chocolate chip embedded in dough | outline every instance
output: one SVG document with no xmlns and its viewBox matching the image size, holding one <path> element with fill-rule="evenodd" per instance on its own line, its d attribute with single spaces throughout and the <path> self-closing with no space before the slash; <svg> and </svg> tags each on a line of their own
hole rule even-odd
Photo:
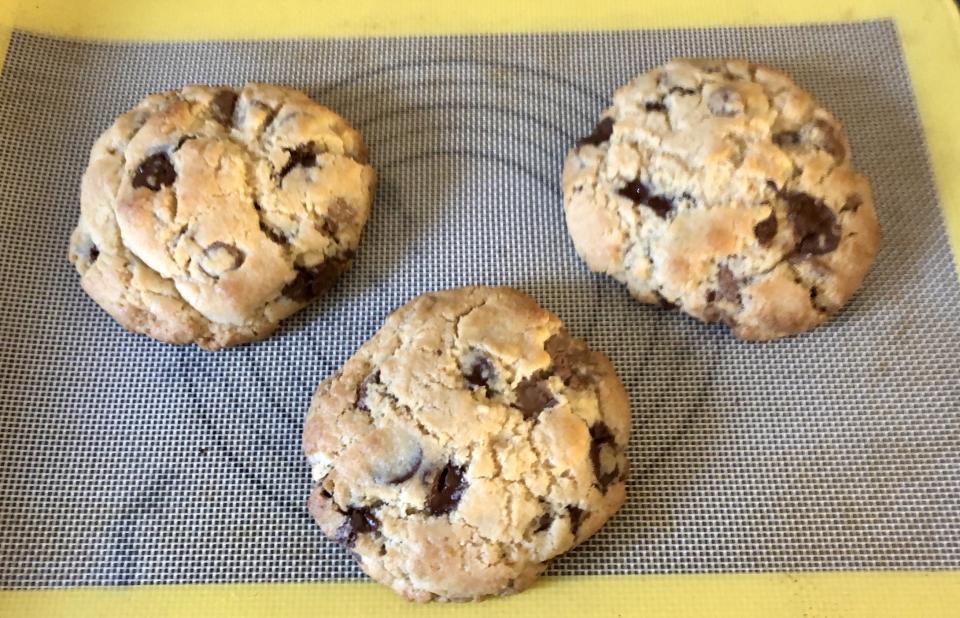
<svg viewBox="0 0 960 618">
<path fill-rule="evenodd" d="M 337 530 L 335 536 L 336 541 L 348 547 L 353 547 L 359 535 L 369 533 L 378 530 L 380 526 L 380 522 L 370 509 L 363 507 L 361 508 L 351 508 L 345 513 L 346 519 Z"/>
<path fill-rule="evenodd" d="M 132 181 L 133 188 L 145 187 L 153 191 L 159 191 L 162 186 L 171 186 L 177 177 L 176 172 L 167 154 L 163 152 L 158 152 L 148 157 L 138 166 Z"/>
<path fill-rule="evenodd" d="M 613 118 L 608 117 L 602 119 L 595 127 L 591 134 L 582 138 L 577 141 L 577 148 L 587 145 L 591 145 L 598 146 L 608 141 L 612 134 L 614 122 Z"/>
<path fill-rule="evenodd" d="M 454 510 L 457 506 L 468 486 L 465 476 L 465 468 L 454 465 L 451 461 L 438 473 L 431 488 L 431 492 L 427 499 L 427 509 L 430 514 L 436 516 L 444 515 Z"/>
</svg>

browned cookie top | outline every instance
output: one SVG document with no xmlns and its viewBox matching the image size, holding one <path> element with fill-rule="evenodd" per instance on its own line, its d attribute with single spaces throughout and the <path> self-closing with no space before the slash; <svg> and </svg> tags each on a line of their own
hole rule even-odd
<svg viewBox="0 0 960 618">
<path fill-rule="evenodd" d="M 624 500 L 630 413 L 626 394 L 608 359 L 567 334 L 558 318 L 521 292 L 508 288 L 472 287 L 425 294 L 414 299 L 389 316 L 382 328 L 337 373 L 319 384 L 306 421 L 303 443 L 316 481 L 309 508 L 326 535 L 351 549 L 367 574 L 413 600 L 468 600 L 522 590 L 535 580 L 549 560 L 595 533 Z"/>
<path fill-rule="evenodd" d="M 375 176 L 360 135 L 343 118 L 297 91 L 263 84 L 248 84 L 239 91 L 224 87 L 192 86 L 147 97 L 118 119 L 95 143 L 81 187 L 81 216 L 71 240 L 70 258 L 80 272 L 82 288 L 126 328 L 172 343 L 194 343 L 214 349 L 267 336 L 280 320 L 309 303 L 348 266 L 369 213 Z"/>
<path fill-rule="evenodd" d="M 635 297 L 644 302 L 674 306 L 702 320 L 726 322 L 738 337 L 755 340 L 771 339 L 810 330 L 842 307 L 859 286 L 879 246 L 879 229 L 868 182 L 851 168 L 849 145 L 838 121 L 780 71 L 739 60 L 678 60 L 641 75 L 618 90 L 595 130 L 568 153 L 562 178 L 567 226 L 578 252 L 592 270 L 607 273 L 624 283 Z"/>
</svg>

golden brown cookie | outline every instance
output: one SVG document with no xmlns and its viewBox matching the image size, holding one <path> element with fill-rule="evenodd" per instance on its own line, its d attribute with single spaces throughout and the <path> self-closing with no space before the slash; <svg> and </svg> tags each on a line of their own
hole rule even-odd
<svg viewBox="0 0 960 618">
<path fill-rule="evenodd" d="M 774 69 L 738 60 L 678 60 L 641 75 L 618 90 L 593 133 L 583 139 L 568 153 L 563 173 L 564 205 L 568 229 L 578 252 L 592 270 L 609 274 L 624 284 L 642 302 L 673 306 L 703 321 L 727 323 L 737 337 L 750 340 L 769 340 L 809 330 L 840 309 L 859 287 L 878 250 L 880 234 L 868 180 L 851 168 L 849 145 L 838 121 L 786 76 Z"/>
<path fill-rule="evenodd" d="M 532 583 L 552 559 L 593 535 L 624 501 L 627 468 L 625 449 L 630 431 L 628 398 L 608 358 L 568 335 L 558 318 L 524 294 L 509 288 L 470 287 L 425 294 L 414 299 L 390 315 L 381 329 L 335 374 L 319 384 L 304 426 L 304 449 L 313 469 L 315 485 L 308 506 L 325 534 L 350 548 L 368 575 L 413 600 L 471 600 L 523 590 Z"/>
<path fill-rule="evenodd" d="M 122 115 L 95 143 L 82 183 L 80 221 L 71 239 L 69 256 L 79 272 L 83 289 L 125 328 L 167 342 L 216 349 L 269 336 L 280 321 L 311 302 L 348 267 L 369 214 L 375 178 L 360 134 L 337 114 L 298 91 L 251 82 L 238 91 L 225 87 L 192 86 L 146 97 L 134 109 Z"/>
</svg>

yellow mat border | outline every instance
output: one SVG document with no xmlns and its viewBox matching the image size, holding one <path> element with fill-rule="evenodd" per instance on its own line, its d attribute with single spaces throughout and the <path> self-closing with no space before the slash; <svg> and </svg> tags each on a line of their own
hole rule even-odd
<svg viewBox="0 0 960 618">
<path fill-rule="evenodd" d="M 0 0 L 0 64 L 13 28 L 57 36 L 107 40 L 252 39 L 338 36 L 391 36 L 504 32 L 530 32 L 829 22 L 887 18 L 895 19 L 915 91 L 955 257 L 960 255 L 960 141 L 960 115 L 953 112 L 960 97 L 960 18 L 950 0 L 805 0 L 801 2 L 768 2 L 761 0 L 650 0 L 641 3 L 618 0 L 489 0 L 471 3 L 451 0 L 235 0 L 228 2 L 208 0 Z M 744 574 L 547 578 L 525 594 L 475 605 L 418 607 L 404 602 L 379 585 L 365 583 L 255 584 L 97 588 L 0 592 L 0 616 L 195 616 L 240 618 L 267 615 L 276 618 L 323 615 L 460 616 L 653 616 L 690 617 L 847 616 L 851 618 L 890 616 L 956 616 L 960 605 L 960 572 L 931 572 Z"/>
<path fill-rule="evenodd" d="M 537 616 L 583 618 L 636 616 L 682 618 L 810 618 L 832 616 L 848 618 L 956 617 L 960 608 L 960 572 L 849 572 L 845 573 L 814 573 L 620 576 L 546 578 L 522 594 L 473 604 L 443 604 L 419 605 L 404 601 L 382 586 L 369 583 L 203 585 L 100 588 L 0 592 L 0 615 L 14 617 L 82 618 L 195 616 L 205 618 L 285 618 L 350 617 L 430 618 L 437 616 L 464 618 L 522 618 Z"/>
</svg>

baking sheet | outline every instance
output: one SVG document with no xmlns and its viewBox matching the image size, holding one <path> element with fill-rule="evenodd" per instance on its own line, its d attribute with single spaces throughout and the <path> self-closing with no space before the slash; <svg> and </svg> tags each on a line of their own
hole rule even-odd
<svg viewBox="0 0 960 618">
<path fill-rule="evenodd" d="M 421 291 L 471 283 L 508 284 L 524 289 L 562 317 L 573 332 L 610 355 L 631 394 L 635 419 L 628 503 L 597 537 L 554 563 L 553 574 L 856 569 L 959 568 L 960 398 L 958 289 L 904 63 L 892 22 L 818 26 L 427 38 L 145 44 L 71 42 L 14 32 L 0 80 L 0 494 L 0 587 L 351 579 L 363 577 L 346 552 L 323 538 L 304 511 L 310 473 L 298 449 L 300 427 L 313 387 L 370 336 L 390 310 Z M 617 284 L 586 271 L 564 235 L 558 173 L 567 146 L 591 129 L 613 88 L 644 69 L 679 55 L 741 55 L 782 67 L 837 114 L 849 131 L 857 166 L 871 177 L 886 243 L 862 291 L 839 317 L 809 335 L 763 345 L 736 342 L 721 329 L 633 302 Z M 147 93 L 192 82 L 239 84 L 248 79 L 279 82 L 303 89 L 345 115 L 364 133 L 382 180 L 356 266 L 326 298 L 289 321 L 267 342 L 216 354 L 162 345 L 124 332 L 83 295 L 64 253 L 78 210 L 78 185 L 90 144 L 114 117 Z"/>
</svg>

